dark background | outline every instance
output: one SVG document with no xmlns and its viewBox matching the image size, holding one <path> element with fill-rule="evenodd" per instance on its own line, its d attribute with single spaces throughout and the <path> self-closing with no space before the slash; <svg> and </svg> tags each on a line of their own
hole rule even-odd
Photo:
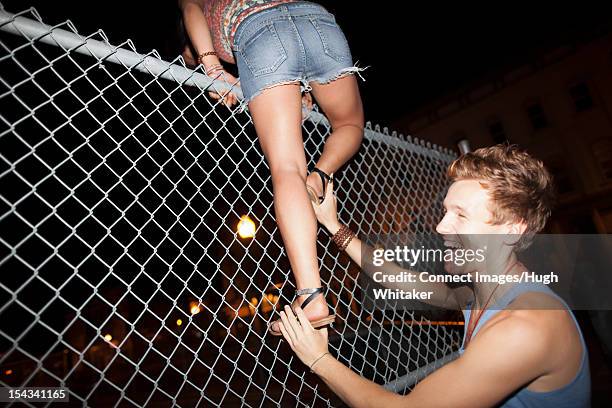
<svg viewBox="0 0 612 408">
<path fill-rule="evenodd" d="M 507 67 L 523 62 L 554 46 L 571 43 L 612 25 L 612 15 L 603 2 L 539 3 L 495 2 L 485 6 L 463 2 L 451 5 L 440 2 L 380 1 L 337 1 L 325 0 L 318 2 L 335 14 L 348 39 L 354 58 L 362 66 L 371 66 L 364 74 L 366 81 L 361 84 L 367 120 L 387 126 L 400 116 L 415 110 L 429 101 Z M 113 45 L 131 38 L 139 52 L 145 53 L 156 48 L 165 59 L 172 59 L 179 53 L 176 24 L 178 13 L 175 0 L 149 1 L 126 1 L 110 0 L 93 2 L 89 1 L 9 0 L 2 3 L 10 13 L 34 6 L 47 24 L 57 24 L 70 18 L 80 32 L 86 35 L 102 28 Z"/>
</svg>

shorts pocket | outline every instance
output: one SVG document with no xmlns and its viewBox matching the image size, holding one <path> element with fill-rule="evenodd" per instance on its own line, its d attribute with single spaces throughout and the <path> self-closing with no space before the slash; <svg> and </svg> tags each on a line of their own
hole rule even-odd
<svg viewBox="0 0 612 408">
<path fill-rule="evenodd" d="M 344 34 L 341 29 L 337 24 L 333 16 L 317 16 L 310 19 L 322 42 L 324 52 L 329 56 L 339 62 L 351 62 L 352 59 L 348 43 Z"/>
<path fill-rule="evenodd" d="M 287 58 L 287 54 L 283 47 L 273 23 L 268 23 L 256 31 L 244 40 L 244 45 L 240 46 L 240 54 L 254 77 L 274 72 Z"/>
</svg>

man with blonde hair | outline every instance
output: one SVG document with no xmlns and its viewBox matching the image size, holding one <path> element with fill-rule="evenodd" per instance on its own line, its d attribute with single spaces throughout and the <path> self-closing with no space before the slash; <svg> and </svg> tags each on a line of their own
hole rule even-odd
<svg viewBox="0 0 612 408">
<path fill-rule="evenodd" d="M 327 383 L 329 387 L 349 405 L 356 407 L 556 407 L 590 407 L 590 380 L 587 349 L 582 334 L 574 316 L 565 302 L 544 285 L 517 283 L 502 286 L 494 281 L 452 288 L 443 283 L 422 281 L 387 283 L 394 288 L 426 290 L 433 294 L 426 302 L 436 306 L 462 310 L 466 321 L 466 328 L 459 358 L 434 372 L 422 381 L 406 396 L 395 394 L 353 372 L 328 353 L 327 329 L 313 330 L 301 309 L 296 308 L 297 319 L 288 307 L 281 314 L 283 335 L 299 358 Z M 489 254 L 493 246 L 495 256 L 485 262 L 471 262 L 461 266 L 445 264 L 448 274 L 481 274 L 512 279 L 528 269 L 518 261 L 516 253 L 529 245 L 535 234 L 544 227 L 550 215 L 554 196 L 551 176 L 541 162 L 514 146 L 496 145 L 465 154 L 454 161 L 448 168 L 448 175 L 452 183 L 444 200 L 445 215 L 436 228 L 450 251 L 486 244 Z M 338 222 L 332 183 L 322 204 L 314 207 L 318 220 L 333 234 L 343 233 L 346 253 L 369 274 L 366 264 L 375 250 L 363 243 Z M 397 264 L 385 264 L 385 274 L 400 274 L 402 270 Z"/>
</svg>

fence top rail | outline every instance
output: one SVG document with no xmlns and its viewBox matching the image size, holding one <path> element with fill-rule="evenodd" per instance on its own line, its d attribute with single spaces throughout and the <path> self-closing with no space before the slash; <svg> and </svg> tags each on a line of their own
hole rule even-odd
<svg viewBox="0 0 612 408">
<path fill-rule="evenodd" d="M 147 54 L 138 54 L 132 41 L 128 40 L 118 46 L 111 45 L 103 31 L 99 30 L 88 36 L 81 36 L 70 20 L 54 26 L 46 25 L 35 9 L 31 8 L 15 14 L 7 12 L 0 3 L 0 30 L 26 38 L 31 42 L 39 42 L 54 46 L 62 47 L 66 52 L 74 52 L 96 58 L 99 64 L 107 62 L 121 65 L 127 68 L 184 85 L 196 87 L 203 92 L 211 88 L 222 90 L 231 89 L 237 96 L 239 100 L 243 100 L 242 89 L 229 87 L 224 81 L 214 80 L 204 74 L 201 66 L 193 70 L 185 65 L 184 59 L 180 55 L 171 62 L 163 60 L 157 51 L 153 50 Z M 405 136 L 394 131 L 390 133 L 387 128 L 381 129 L 378 125 L 374 126 L 368 121 L 364 134 L 365 138 L 429 157 L 445 161 L 451 161 L 457 155 L 454 151 L 411 136 Z M 330 126 L 326 117 L 318 111 L 314 110 L 307 115 L 306 120 L 316 125 Z M 102 40 L 94 39 L 99 36 Z"/>
</svg>

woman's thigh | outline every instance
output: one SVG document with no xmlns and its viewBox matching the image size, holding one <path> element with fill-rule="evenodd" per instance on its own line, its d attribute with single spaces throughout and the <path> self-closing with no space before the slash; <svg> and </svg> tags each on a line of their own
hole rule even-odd
<svg viewBox="0 0 612 408">
<path fill-rule="evenodd" d="M 311 84 L 313 93 L 317 102 L 322 109 L 332 125 L 332 129 L 347 125 L 351 125 L 360 128 L 364 127 L 364 115 L 361 97 L 355 75 L 348 75 L 324 84 L 313 82 Z"/>
<path fill-rule="evenodd" d="M 252 100 L 249 104 L 249 108 L 256 130 L 261 147 L 269 166 L 273 173 L 277 170 L 297 170 L 305 176 L 306 172 L 306 162 L 303 143 L 302 130 L 301 94 L 298 84 L 278 86 L 263 90 L 260 95 Z"/>
</svg>

